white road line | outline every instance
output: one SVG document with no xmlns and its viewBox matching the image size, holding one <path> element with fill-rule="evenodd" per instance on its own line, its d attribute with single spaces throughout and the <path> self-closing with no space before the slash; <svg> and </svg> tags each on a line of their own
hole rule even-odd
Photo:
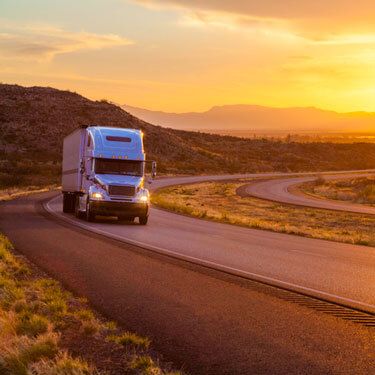
<svg viewBox="0 0 375 375">
<path fill-rule="evenodd" d="M 155 246 L 142 242 L 126 238 L 91 226 L 66 216 L 53 210 L 50 205 L 50 204 L 61 197 L 57 196 L 43 205 L 49 213 L 66 221 L 72 223 L 77 226 L 88 230 L 98 234 L 113 238 L 122 242 L 138 246 L 158 253 L 194 263 L 238 276 L 244 277 L 275 286 L 305 294 L 332 302 L 341 304 L 345 306 L 352 307 L 371 313 L 375 313 L 375 305 L 368 304 L 333 294 L 291 283 L 258 274 L 245 271 L 210 261 L 186 255 L 180 253 Z"/>
</svg>

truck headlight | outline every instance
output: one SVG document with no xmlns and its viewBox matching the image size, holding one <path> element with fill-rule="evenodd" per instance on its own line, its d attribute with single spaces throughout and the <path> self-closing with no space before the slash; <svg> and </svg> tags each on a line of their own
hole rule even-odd
<svg viewBox="0 0 375 375">
<path fill-rule="evenodd" d="M 147 195 L 143 195 L 140 197 L 140 201 L 144 203 L 147 203 L 149 199 Z"/>
<path fill-rule="evenodd" d="M 103 194 L 99 192 L 93 192 L 91 195 L 92 198 L 95 199 L 99 200 L 104 198 Z"/>
</svg>

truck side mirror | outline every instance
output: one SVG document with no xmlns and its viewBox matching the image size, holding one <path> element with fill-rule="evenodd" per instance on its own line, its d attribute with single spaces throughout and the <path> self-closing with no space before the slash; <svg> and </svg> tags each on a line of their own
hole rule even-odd
<svg viewBox="0 0 375 375">
<path fill-rule="evenodd" d="M 153 180 L 156 176 L 157 163 L 154 161 L 152 163 L 152 171 L 151 176 Z"/>
</svg>

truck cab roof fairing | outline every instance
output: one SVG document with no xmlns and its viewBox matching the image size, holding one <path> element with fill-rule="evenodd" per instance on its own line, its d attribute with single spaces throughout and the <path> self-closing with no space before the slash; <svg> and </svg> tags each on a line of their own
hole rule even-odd
<svg viewBox="0 0 375 375">
<path fill-rule="evenodd" d="M 142 132 L 139 130 L 116 128 L 100 127 L 92 126 L 87 128 L 88 134 L 92 137 L 91 147 L 88 148 L 88 156 L 98 158 L 138 160 L 145 160 L 145 154 L 142 145 L 143 145 L 142 138 Z"/>
</svg>

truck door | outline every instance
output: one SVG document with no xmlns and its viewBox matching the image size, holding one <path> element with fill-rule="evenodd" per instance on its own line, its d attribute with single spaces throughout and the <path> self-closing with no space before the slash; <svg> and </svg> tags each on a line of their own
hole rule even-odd
<svg viewBox="0 0 375 375">
<path fill-rule="evenodd" d="M 85 186 L 88 188 L 91 183 L 88 179 L 92 174 L 93 170 L 93 158 L 89 155 L 92 155 L 91 150 L 92 152 L 93 146 L 93 142 L 90 133 L 87 133 L 85 144 L 84 160 L 83 161 L 84 167 L 84 171 L 83 178 L 85 181 Z"/>
</svg>

